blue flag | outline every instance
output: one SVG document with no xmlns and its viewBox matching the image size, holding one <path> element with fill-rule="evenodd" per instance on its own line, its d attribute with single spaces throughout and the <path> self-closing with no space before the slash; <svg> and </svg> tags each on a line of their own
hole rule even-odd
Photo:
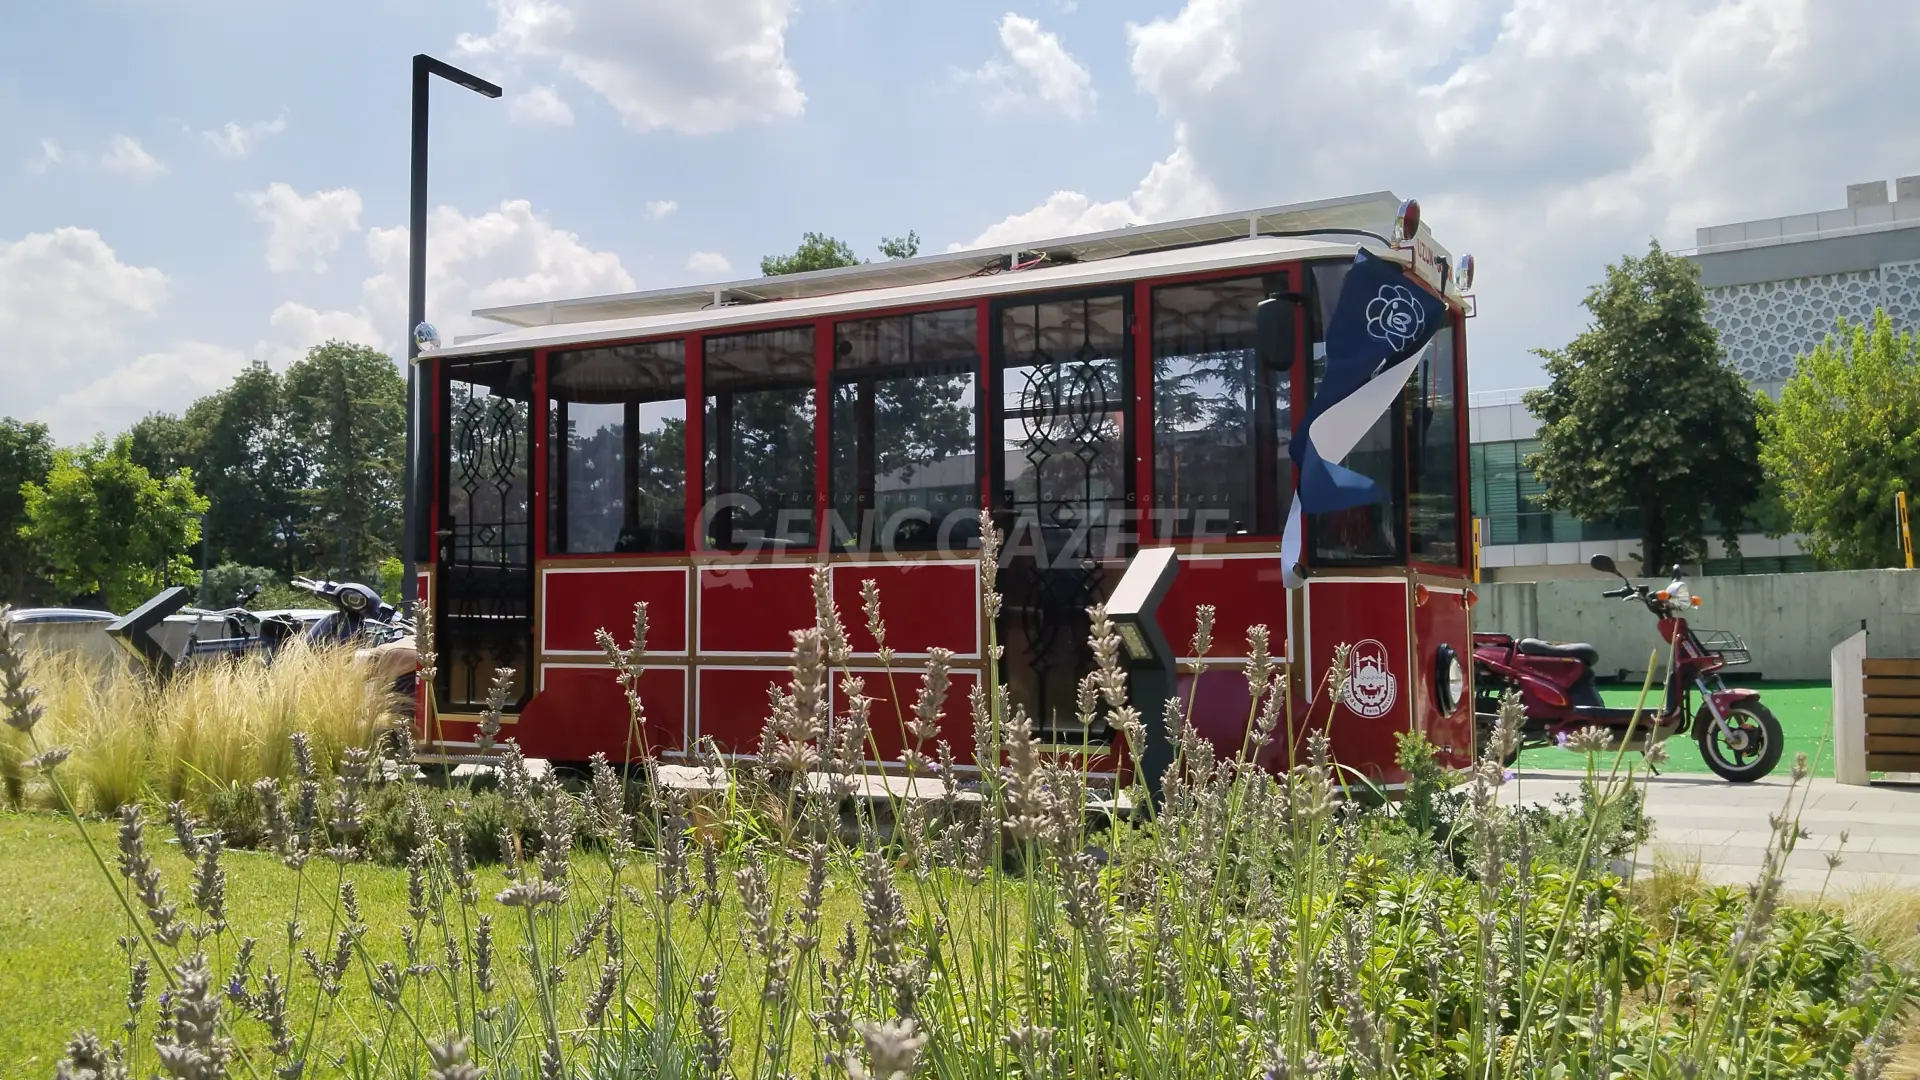
<svg viewBox="0 0 1920 1080">
<path fill-rule="evenodd" d="M 1445 323 L 1446 305 L 1436 296 L 1410 280 L 1398 263 L 1358 250 L 1326 329 L 1326 370 L 1300 426 L 1291 441 L 1290 455 L 1301 470 L 1297 499 L 1305 514 L 1330 512 L 1380 501 L 1384 494 L 1374 480 L 1338 464 L 1389 408 L 1404 386 L 1417 355 Z"/>
</svg>

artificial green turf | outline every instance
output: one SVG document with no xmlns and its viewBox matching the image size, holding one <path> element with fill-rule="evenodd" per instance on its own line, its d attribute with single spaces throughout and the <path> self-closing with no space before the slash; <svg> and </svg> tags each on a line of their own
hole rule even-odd
<svg viewBox="0 0 1920 1080">
<path fill-rule="evenodd" d="M 1831 739 L 1831 686 L 1824 682 L 1766 682 L 1754 686 L 1782 726 L 1786 744 L 1777 773 L 1784 775 L 1796 753 L 1807 753 L 1813 776 L 1831 777 L 1833 773 Z M 1671 758 L 1660 768 L 1665 773 L 1710 773 L 1690 733 L 1672 736 L 1666 743 Z M 1583 756 L 1553 747 L 1525 751 L 1520 757 L 1519 767 L 1530 769 L 1582 769 L 1587 765 Z M 1613 686 L 1602 690 L 1607 705 L 1631 708 L 1639 701 L 1641 688 Z M 1662 690 L 1657 684 L 1648 692 L 1649 705 L 1657 708 Z M 1637 755 L 1630 755 L 1628 761 L 1637 761 Z"/>
</svg>

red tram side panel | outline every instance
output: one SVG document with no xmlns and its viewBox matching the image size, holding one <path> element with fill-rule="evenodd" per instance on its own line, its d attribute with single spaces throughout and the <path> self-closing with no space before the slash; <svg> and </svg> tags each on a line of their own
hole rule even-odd
<svg viewBox="0 0 1920 1080">
<path fill-rule="evenodd" d="M 635 603 L 647 603 L 647 655 L 686 656 L 689 637 L 688 567 L 681 565 L 658 566 L 550 567 L 540 572 L 540 651 L 546 656 L 603 656 L 603 651 L 596 638 L 599 629 L 608 631 L 622 649 L 632 647 Z"/>
<path fill-rule="evenodd" d="M 1312 729 L 1327 731 L 1333 758 L 1378 782 L 1399 783 L 1405 779 L 1396 765 L 1398 733 L 1411 730 L 1417 692 L 1408 582 L 1400 577 L 1329 577 L 1309 579 L 1304 587 L 1306 613 L 1301 684 L 1308 699 Z M 1350 646 L 1349 673 L 1343 687 L 1327 685 L 1336 647 Z"/>
<path fill-rule="evenodd" d="M 1419 727 L 1435 747 L 1438 760 L 1443 767 L 1466 768 L 1473 764 L 1475 752 L 1471 683 L 1463 683 L 1459 698 L 1444 712 L 1440 698 L 1447 673 L 1438 667 L 1441 647 L 1446 645 L 1459 660 L 1464 674 L 1471 672 L 1471 617 L 1468 582 L 1454 579 L 1446 584 L 1428 583 L 1420 586 L 1426 596 L 1422 601 L 1417 590 L 1413 614 L 1415 683 L 1419 690 Z"/>
</svg>

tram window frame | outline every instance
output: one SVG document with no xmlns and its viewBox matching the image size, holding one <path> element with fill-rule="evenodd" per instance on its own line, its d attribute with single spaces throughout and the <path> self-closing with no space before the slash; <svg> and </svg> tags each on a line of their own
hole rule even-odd
<svg viewBox="0 0 1920 1080">
<path fill-rule="evenodd" d="M 546 401 L 548 417 L 548 553 L 555 555 L 650 555 L 683 553 L 687 550 L 686 499 L 687 342 L 682 337 L 551 352 L 549 356 Z M 619 517 L 611 543 L 585 542 L 574 534 L 575 493 L 572 472 L 580 463 L 562 427 L 571 420 L 569 406 L 623 407 L 617 430 L 617 460 L 622 473 L 614 488 Z M 595 363 L 631 366 L 638 375 L 630 392 L 606 401 L 582 401 L 561 396 L 573 368 Z M 660 426 L 680 424 L 680 438 L 658 455 L 665 463 L 643 478 L 640 438 L 645 433 L 637 427 L 646 406 L 661 406 Z M 657 503 L 658 510 L 643 527 L 642 501 Z M 623 386 L 599 391 L 618 395 Z M 673 477 L 670 483 L 660 483 L 662 473 Z M 604 424 L 596 435 L 617 427 Z"/>
<path fill-rule="evenodd" d="M 1443 326 L 1423 352 L 1422 360 L 1410 377 L 1403 398 L 1406 403 L 1407 483 L 1406 500 L 1408 560 L 1412 563 L 1455 570 L 1466 568 L 1467 546 L 1463 530 L 1467 502 L 1464 495 L 1462 448 L 1458 317 L 1449 312 Z M 1420 421 L 1422 381 L 1433 371 L 1444 373 L 1444 383 L 1427 396 L 1444 404 L 1432 411 L 1435 420 L 1427 425 L 1428 439 L 1417 440 L 1414 432 Z M 1440 513 L 1420 512 L 1416 504 L 1423 494 L 1435 504 L 1446 504 Z M 1434 491 L 1422 493 L 1421 489 L 1430 472 L 1442 482 Z M 1432 528 L 1422 528 L 1422 520 L 1434 523 Z M 1432 469 L 1436 463 L 1444 463 L 1443 469 Z"/>
<path fill-rule="evenodd" d="M 703 337 L 701 349 L 702 439 L 702 501 L 697 526 L 707 550 L 808 550 L 818 545 L 816 500 L 820 481 L 816 468 L 818 394 L 816 380 L 818 326 L 809 324 L 765 327 Z M 764 429 L 766 458 L 790 464 L 801 484 L 781 506 L 769 506 L 756 491 L 733 475 L 734 425 L 741 397 L 789 395 L 794 399 L 782 405 L 792 421 L 782 429 Z M 733 498 L 751 499 L 760 508 L 748 519 L 762 522 L 761 526 L 743 525 Z M 743 361 L 731 364 L 723 355 L 738 342 Z M 770 355 L 752 357 L 751 342 L 770 347 Z"/>
<path fill-rule="evenodd" d="M 1399 394 L 1383 416 L 1362 437 L 1354 451 L 1383 435 L 1389 441 L 1382 454 L 1389 465 L 1390 476 L 1382 477 L 1365 470 L 1357 470 L 1385 486 L 1389 497 L 1381 503 L 1330 513 L 1308 515 L 1304 524 L 1307 565 L 1319 567 L 1382 567 L 1407 565 L 1409 552 L 1407 502 L 1407 426 L 1404 394 Z M 1351 266 L 1351 260 L 1316 260 L 1306 263 L 1305 275 L 1310 301 L 1307 306 L 1311 322 L 1307 406 L 1318 388 L 1326 367 L 1325 333 Z M 1379 536 L 1390 542 L 1390 550 L 1366 552 L 1324 544 L 1349 522 L 1384 505 L 1382 516 L 1366 523 L 1369 530 L 1380 525 Z M 1351 455 L 1344 465 L 1355 468 Z"/>
<path fill-rule="evenodd" d="M 1170 378 L 1167 361 L 1242 352 L 1240 363 L 1253 374 L 1250 381 L 1253 400 L 1237 430 L 1245 435 L 1243 451 L 1228 455 L 1234 467 L 1242 470 L 1241 492 L 1249 511 L 1240 527 L 1227 526 L 1224 538 L 1242 540 L 1277 537 L 1282 531 L 1284 513 L 1292 491 L 1292 464 L 1288 455 L 1293 424 L 1293 369 L 1261 367 L 1256 353 L 1256 312 L 1258 303 L 1267 296 L 1288 291 L 1292 275 L 1287 269 L 1200 280 L 1179 280 L 1153 286 L 1150 294 L 1149 329 L 1153 377 L 1153 515 L 1156 536 L 1182 540 L 1222 539 L 1202 529 L 1198 514 L 1192 520 L 1169 500 L 1177 485 L 1167 464 L 1175 430 L 1168 425 L 1164 383 Z M 1172 343 L 1197 332 L 1189 325 L 1171 324 L 1165 315 L 1184 321 L 1207 312 L 1175 311 L 1169 301 L 1178 294 L 1249 286 L 1243 324 L 1229 330 L 1222 341 L 1208 341 L 1209 334 L 1220 333 L 1216 325 L 1198 329 L 1199 349 Z"/>
<path fill-rule="evenodd" d="M 1070 290 L 1022 293 L 996 299 L 990 308 L 990 362 L 986 440 L 992 513 L 1010 544 L 1040 542 L 1050 558 L 1058 558 L 1057 543 L 1084 534 L 1089 559 L 1129 558 L 1140 542 L 1141 523 L 1133 512 L 1137 504 L 1137 420 L 1140 408 L 1135 377 L 1135 282 Z M 1117 427 L 1096 458 L 1111 456 L 1113 491 L 1086 499 L 1089 516 L 1064 526 L 1041 513 L 1048 500 L 1036 487 L 1034 500 L 1022 499 L 1017 481 L 1009 479 L 1008 458 L 1025 439 L 1008 435 L 1033 415 L 1021 399 L 1032 386 L 1034 365 L 1028 362 L 1036 350 L 1044 353 L 1048 327 L 1026 327 L 1021 312 L 1071 303 L 1083 304 L 1088 316 L 1094 303 L 1115 307 L 1079 324 L 1085 342 L 1090 327 L 1100 319 L 1117 318 L 1119 332 L 1099 350 L 1098 360 L 1111 363 L 1112 385 L 1106 383 L 1107 368 L 1098 368 L 1106 408 L 1098 414 L 1115 418 Z M 1016 387 L 1009 387 L 1009 373 L 1019 373 Z"/>
<path fill-rule="evenodd" d="M 929 550 L 956 539 L 970 527 L 977 531 L 983 461 L 981 450 L 985 421 L 979 349 L 979 305 L 837 320 L 832 324 L 833 360 L 829 380 L 827 505 L 830 512 L 827 541 L 839 550 Z M 963 376 L 967 383 L 963 405 L 970 426 L 963 449 L 922 463 L 908 463 L 903 469 L 931 468 L 970 455 L 974 462 L 966 477 L 964 505 L 956 506 L 916 499 L 881 515 L 881 421 L 877 402 L 883 384 Z M 918 493 L 943 490 L 909 485 L 899 490 Z"/>
</svg>

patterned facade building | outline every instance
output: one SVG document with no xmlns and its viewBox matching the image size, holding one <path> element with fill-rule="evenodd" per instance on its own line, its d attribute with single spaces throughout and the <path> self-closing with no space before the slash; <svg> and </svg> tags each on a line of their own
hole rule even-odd
<svg viewBox="0 0 1920 1080">
<path fill-rule="evenodd" d="M 1792 375 L 1795 361 L 1835 332 L 1839 319 L 1857 323 L 1871 320 L 1876 310 L 1884 310 L 1899 328 L 1920 331 L 1920 176 L 1896 180 L 1891 199 L 1885 181 L 1852 185 L 1845 209 L 1699 228 L 1693 260 L 1699 266 L 1709 302 L 1709 316 L 1731 361 L 1748 381 L 1774 391 Z"/>
</svg>

